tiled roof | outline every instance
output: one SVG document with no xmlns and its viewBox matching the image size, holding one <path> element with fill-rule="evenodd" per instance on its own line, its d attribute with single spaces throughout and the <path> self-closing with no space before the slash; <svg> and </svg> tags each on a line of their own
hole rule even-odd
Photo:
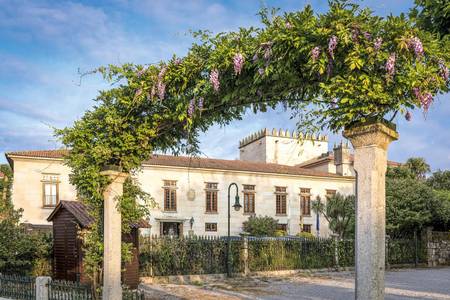
<svg viewBox="0 0 450 300">
<path fill-rule="evenodd" d="M 51 158 L 60 159 L 62 158 L 69 153 L 69 150 L 63 149 L 59 149 L 61 150 L 39 150 L 23 151 L 7 152 L 6 155 L 7 157 L 12 156 L 35 157 L 44 158 Z"/>
<path fill-rule="evenodd" d="M 3 172 L 0 172 L 0 178 L 4 178 L 5 176 Z"/>
<path fill-rule="evenodd" d="M 152 158 L 143 162 L 144 165 L 152 165 L 165 166 L 182 167 L 223 170 L 240 171 L 267 173 L 272 173 L 292 175 L 318 176 L 325 177 L 337 177 L 341 178 L 344 176 L 302 168 L 295 166 L 290 166 L 270 163 L 254 162 L 238 160 L 232 160 L 216 159 L 192 157 L 163 155 L 153 155 Z"/>
<path fill-rule="evenodd" d="M 334 161 L 334 155 L 332 152 L 328 152 L 319 157 L 311 159 L 302 163 L 297 165 L 298 167 L 307 168 L 310 166 L 315 165 L 320 165 L 326 163 L 330 161 Z M 388 160 L 386 164 L 390 167 L 396 167 L 401 165 L 401 163 L 393 161 Z M 350 153 L 350 162 L 353 163 L 354 161 L 354 155 Z"/>
<path fill-rule="evenodd" d="M 75 218 L 79 223 L 82 228 L 88 227 L 94 220 L 88 213 L 86 206 L 82 202 L 76 201 L 71 201 L 61 200 L 47 219 L 47 221 L 52 221 L 57 212 L 62 208 L 67 209 Z M 140 220 L 140 221 L 136 223 L 130 224 L 130 227 L 135 228 L 147 228 L 150 226 L 148 222 L 144 220 Z"/>
<path fill-rule="evenodd" d="M 250 172 L 269 173 L 295 175 L 313 176 L 342 178 L 343 176 L 335 174 L 313 170 L 296 166 L 290 166 L 270 163 L 254 162 L 238 160 L 229 160 L 181 156 L 161 155 L 155 155 L 143 162 L 143 164 L 150 165 L 164 166 L 183 167 L 221 170 L 242 171 Z M 7 153 L 7 157 L 11 156 L 36 157 L 41 158 L 63 158 L 68 152 L 68 150 L 45 150 L 41 151 L 24 151 Z"/>
</svg>

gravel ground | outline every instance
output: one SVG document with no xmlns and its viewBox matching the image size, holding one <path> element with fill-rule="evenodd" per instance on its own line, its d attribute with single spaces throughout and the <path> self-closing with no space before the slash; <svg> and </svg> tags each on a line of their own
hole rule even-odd
<svg viewBox="0 0 450 300">
<path fill-rule="evenodd" d="M 146 285 L 146 299 L 163 300 L 206 300 L 219 299 L 230 300 L 241 299 L 264 300 L 311 299 L 317 300 L 324 299 L 348 300 L 354 298 L 354 274 L 346 272 L 338 273 L 322 273 L 311 276 L 305 275 L 277 278 L 236 278 L 223 281 L 216 281 L 194 285 L 180 285 L 170 284 Z M 450 268 L 441 268 L 437 269 L 405 269 L 386 272 L 386 299 L 398 300 L 403 299 L 450 299 Z"/>
</svg>

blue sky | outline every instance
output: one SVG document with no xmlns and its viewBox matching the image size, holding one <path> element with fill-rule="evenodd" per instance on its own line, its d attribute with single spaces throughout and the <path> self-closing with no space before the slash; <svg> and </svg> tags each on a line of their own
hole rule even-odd
<svg viewBox="0 0 450 300">
<path fill-rule="evenodd" d="M 60 128 L 69 125 L 93 105 L 93 99 L 99 89 L 108 88 L 98 76 L 86 76 L 80 82 L 79 71 L 84 72 L 108 63 L 118 64 L 127 62 L 148 63 L 166 59 L 174 54 L 183 55 L 192 41 L 189 35 L 189 29 L 209 29 L 215 32 L 233 30 L 241 26 L 258 25 L 259 21 L 256 14 L 262 3 L 280 8 L 284 11 L 298 10 L 308 3 L 318 12 L 326 10 L 327 1 L 286 0 L 276 1 L 242 0 L 238 1 L 174 0 L 165 0 L 65 1 L 46 1 L 0 0 L 0 163 L 5 161 L 3 153 L 7 151 L 38 149 L 55 149 L 61 146 L 52 135 L 52 127 Z M 450 103 L 448 94 L 438 97 L 425 120 L 420 111 L 413 111 L 413 122 L 407 122 L 400 118 L 396 120 L 401 138 L 390 147 L 389 159 L 403 161 L 412 156 L 423 156 L 430 163 L 433 169 L 450 169 Z M 287 128 L 291 130 L 295 128 L 295 120 L 290 120 L 289 113 L 280 109 L 257 115 L 247 114 L 243 119 L 223 128 L 215 126 L 202 135 L 202 150 L 208 157 L 238 158 L 237 144 L 240 139 L 253 132 L 265 127 Z M 379 15 L 397 14 L 407 11 L 412 5 L 413 0 L 368 0 L 355 2 L 373 9 Z M 340 136 L 331 136 L 331 143 L 341 140 Z"/>
</svg>

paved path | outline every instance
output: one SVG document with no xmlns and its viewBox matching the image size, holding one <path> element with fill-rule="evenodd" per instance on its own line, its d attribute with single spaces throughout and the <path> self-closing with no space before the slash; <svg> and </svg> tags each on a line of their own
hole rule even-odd
<svg viewBox="0 0 450 300">
<path fill-rule="evenodd" d="M 236 278 L 231 280 L 212 282 L 200 285 L 155 285 L 147 286 L 147 299 L 164 300 L 196 300 L 200 299 L 210 300 L 214 299 L 233 300 L 243 299 L 254 300 L 276 300 L 303 299 L 320 300 L 324 299 L 343 300 L 354 299 L 354 278 L 352 273 L 324 273 L 314 276 L 295 276 L 283 278 Z M 394 300 L 407 299 L 445 299 L 450 300 L 450 268 L 442 268 L 438 269 L 408 269 L 386 272 L 386 299 Z"/>
</svg>

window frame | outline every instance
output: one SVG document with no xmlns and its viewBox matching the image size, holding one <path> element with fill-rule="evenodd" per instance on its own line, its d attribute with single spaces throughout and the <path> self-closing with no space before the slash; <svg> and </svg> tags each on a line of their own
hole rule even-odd
<svg viewBox="0 0 450 300">
<path fill-rule="evenodd" d="M 276 210 L 276 216 L 286 216 L 287 214 L 287 187 L 283 186 L 275 186 Z"/>
<path fill-rule="evenodd" d="M 205 182 L 205 213 L 208 214 L 217 214 L 218 212 L 218 191 L 219 191 L 217 182 Z"/>
<path fill-rule="evenodd" d="M 312 224 L 302 224 L 302 232 L 305 232 L 312 233 Z M 307 230 L 305 230 L 305 228 L 310 228 Z"/>
<path fill-rule="evenodd" d="M 218 228 L 216 227 L 218 227 L 216 222 L 205 222 L 205 232 L 217 232 Z"/>
<path fill-rule="evenodd" d="M 244 214 L 253 215 L 255 214 L 255 207 L 256 189 L 255 185 L 244 184 L 243 187 L 243 198 Z"/>
<path fill-rule="evenodd" d="M 52 208 L 56 207 L 59 203 L 60 202 L 59 195 L 60 174 L 54 173 L 42 173 L 42 177 L 43 177 L 41 181 L 42 183 L 42 207 L 45 208 Z M 55 195 L 48 195 L 50 196 L 54 196 L 55 202 L 54 204 L 50 204 L 46 201 L 47 197 L 46 192 L 46 186 L 49 185 L 55 186 Z"/>
<path fill-rule="evenodd" d="M 176 186 L 177 182 L 176 180 L 163 180 L 163 188 L 164 192 L 163 205 L 163 211 L 166 212 L 177 212 L 177 184 Z"/>
<path fill-rule="evenodd" d="M 300 188 L 300 203 L 301 215 L 306 217 L 311 216 L 311 189 L 309 188 Z"/>
</svg>

